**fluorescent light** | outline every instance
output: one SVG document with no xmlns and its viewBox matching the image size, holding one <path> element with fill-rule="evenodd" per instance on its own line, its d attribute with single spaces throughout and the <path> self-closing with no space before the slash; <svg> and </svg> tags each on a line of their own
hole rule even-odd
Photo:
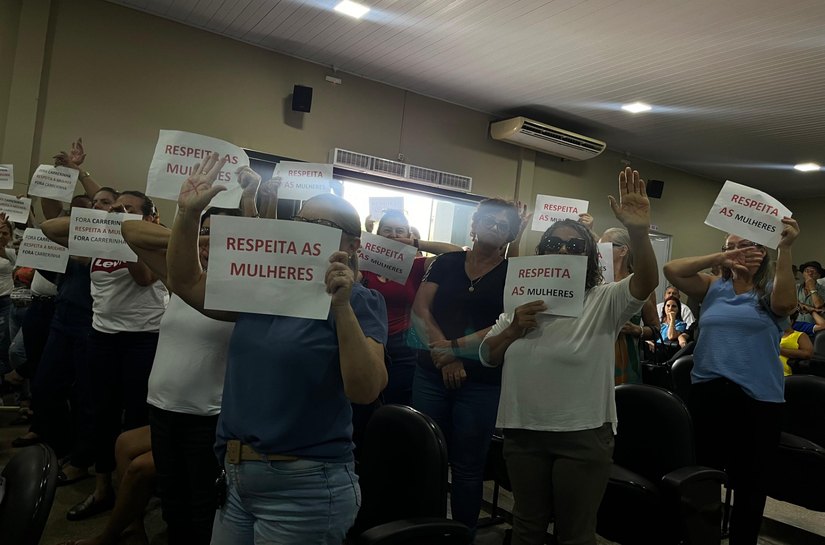
<svg viewBox="0 0 825 545">
<path fill-rule="evenodd" d="M 647 104 L 640 102 L 636 102 L 634 103 L 627 104 L 620 106 L 624 110 L 633 113 L 637 113 L 646 112 L 651 110 L 651 106 Z"/>
<path fill-rule="evenodd" d="M 334 7 L 334 10 L 346 15 L 359 19 L 369 12 L 370 8 L 358 3 L 348 0 L 344 0 Z"/>
<path fill-rule="evenodd" d="M 801 163 L 794 166 L 795 169 L 802 172 L 806 172 L 817 171 L 821 169 L 820 165 L 810 162 L 808 163 Z"/>
</svg>

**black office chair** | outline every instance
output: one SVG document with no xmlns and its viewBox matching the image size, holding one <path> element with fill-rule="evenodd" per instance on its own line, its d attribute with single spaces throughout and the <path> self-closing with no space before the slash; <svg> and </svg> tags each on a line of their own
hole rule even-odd
<svg viewBox="0 0 825 545">
<path fill-rule="evenodd" d="M 359 545 L 463 545 L 471 543 L 472 537 L 469 528 L 458 522 L 447 519 L 447 476 L 448 460 L 445 440 L 439 428 L 429 417 L 409 407 L 400 405 L 386 405 L 377 410 L 368 423 L 364 439 L 359 472 L 362 495 L 362 505 L 350 536 Z"/>
<path fill-rule="evenodd" d="M 814 354 L 812 358 L 808 360 L 789 360 L 788 364 L 792 368 L 794 375 L 802 374 L 807 375 L 812 375 L 825 377 L 825 331 L 819 331 L 814 338 Z"/>
<path fill-rule="evenodd" d="M 655 386 L 626 384 L 616 388 L 615 393 L 619 421 L 610 478 L 598 515 L 597 532 L 603 537 L 622 544 L 643 545 L 689 544 L 694 545 L 718 544 L 721 540 L 721 485 L 727 480 L 723 472 L 696 465 L 691 418 L 683 402 L 671 392 Z"/>
<path fill-rule="evenodd" d="M 5 480 L 5 492 L 0 503 L 0 541 L 5 545 L 38 545 L 53 503 L 57 483 L 58 463 L 56 456 L 50 447 L 41 443 L 21 449 L 11 459 L 2 471 L 2 476 Z"/>
<path fill-rule="evenodd" d="M 673 385 L 672 390 L 686 405 L 688 400 L 691 383 L 691 373 L 693 366 L 693 354 L 682 356 L 676 359 L 671 366 L 671 377 Z"/>
<path fill-rule="evenodd" d="M 825 495 L 822 491 L 825 487 L 825 378 L 812 375 L 786 376 L 785 385 L 785 397 L 786 401 L 779 447 L 767 479 L 768 496 L 803 507 L 814 511 L 825 512 Z"/>
<path fill-rule="evenodd" d="M 484 474 L 484 481 L 493 481 L 493 489 L 490 516 L 479 519 L 477 527 L 481 528 L 506 522 L 503 512 L 499 506 L 500 492 L 502 488 L 508 491 L 512 491 L 506 465 L 503 454 L 503 439 L 502 430 L 498 429 L 494 434 L 488 451 Z"/>
</svg>

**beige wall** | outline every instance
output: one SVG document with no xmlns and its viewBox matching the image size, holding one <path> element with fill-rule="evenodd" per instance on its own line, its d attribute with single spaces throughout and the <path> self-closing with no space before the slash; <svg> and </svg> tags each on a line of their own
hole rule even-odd
<svg viewBox="0 0 825 545">
<path fill-rule="evenodd" d="M 14 15 L 22 10 L 20 0 L 0 2 L 0 138 L 0 162 L 14 161 L 18 181 L 28 178 L 31 164 L 44 162 L 78 136 L 83 136 L 90 155 L 86 166 L 100 182 L 122 189 L 143 187 L 159 129 L 181 129 L 221 138 L 244 147 L 308 161 L 326 162 L 330 149 L 339 147 L 393 159 L 403 153 L 406 162 L 474 177 L 474 193 L 511 198 L 517 196 L 532 204 L 536 193 L 563 195 L 590 200 L 599 231 L 615 224 L 605 196 L 614 190 L 622 156 L 608 152 L 590 162 L 566 162 L 491 140 L 488 136 L 489 115 L 342 73 L 343 85 L 328 84 L 323 77 L 330 73 L 326 68 L 257 48 L 99 0 L 32 0 L 31 16 L 17 27 Z M 635 159 L 632 164 L 646 177 L 666 180 L 663 198 L 654 202 L 654 221 L 663 232 L 674 234 L 674 256 L 711 251 L 718 247 L 720 234 L 702 223 L 720 184 Z M 5 62 L 22 46 L 36 52 L 26 57 L 29 69 L 38 59 L 32 36 L 39 36 L 43 47 L 40 89 Z M 314 87 L 312 113 L 303 115 L 292 112 L 287 101 L 295 83 Z M 16 104 L 29 100 L 32 89 L 39 95 L 38 112 L 25 116 L 12 116 Z M 27 90 L 16 101 L 3 84 L 5 74 L 13 75 L 8 87 Z M 27 146 L 12 146 L 7 135 L 28 134 Z M 172 203 L 161 203 L 161 213 L 169 219 L 174 209 Z M 537 235 L 529 235 L 527 245 L 534 245 Z M 804 214 L 815 213 L 808 202 Z M 25 34 L 15 31 L 27 24 Z"/>
</svg>

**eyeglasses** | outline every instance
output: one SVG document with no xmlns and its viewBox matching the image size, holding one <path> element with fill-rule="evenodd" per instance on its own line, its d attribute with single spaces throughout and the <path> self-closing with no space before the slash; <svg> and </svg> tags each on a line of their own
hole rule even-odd
<svg viewBox="0 0 825 545">
<path fill-rule="evenodd" d="M 743 249 L 755 247 L 760 247 L 760 245 L 754 242 L 748 241 L 742 241 L 737 244 L 728 244 L 722 247 L 722 251 L 729 251 L 737 249 Z"/>
<path fill-rule="evenodd" d="M 296 215 L 291 218 L 294 222 L 295 221 L 321 225 L 333 228 L 338 229 L 351 236 L 356 237 L 361 237 L 360 233 L 353 233 L 342 227 L 338 224 L 330 220 L 325 219 L 321 218 L 311 219 L 303 217 L 299 215 Z"/>
<path fill-rule="evenodd" d="M 623 247 L 626 245 L 620 243 L 614 242 L 612 242 L 612 245 L 614 248 Z"/>
<path fill-rule="evenodd" d="M 409 237 L 409 232 L 408 228 L 404 227 L 383 227 L 379 230 L 378 234 L 385 237 L 394 236 L 401 238 L 405 237 Z"/>
<path fill-rule="evenodd" d="M 206 236 L 210 235 L 210 228 L 208 227 L 204 227 L 199 230 L 199 235 L 202 236 Z"/>
<path fill-rule="evenodd" d="M 586 240 L 579 238 L 572 238 L 565 241 L 556 236 L 551 236 L 541 242 L 539 249 L 542 254 L 551 253 L 558 253 L 563 246 L 568 254 L 579 255 L 583 255 L 586 250 Z"/>
<path fill-rule="evenodd" d="M 510 233 L 510 226 L 509 222 L 505 221 L 497 221 L 495 217 L 491 215 L 485 215 L 480 218 L 480 223 L 484 228 L 491 229 L 495 227 L 499 233 Z"/>
</svg>

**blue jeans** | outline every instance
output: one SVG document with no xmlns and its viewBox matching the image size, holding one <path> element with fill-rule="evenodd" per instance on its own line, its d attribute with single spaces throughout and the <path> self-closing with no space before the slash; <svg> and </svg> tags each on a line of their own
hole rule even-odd
<svg viewBox="0 0 825 545">
<path fill-rule="evenodd" d="M 328 463 L 305 460 L 290 461 L 248 461 L 237 464 L 225 463 L 227 478 L 227 494 L 225 503 L 215 517 L 212 538 L 212 545 L 340 545 L 354 521 L 361 502 L 360 490 L 353 463 Z"/>
<path fill-rule="evenodd" d="M 483 477 L 489 445 L 494 431 L 500 394 L 500 385 L 466 381 L 458 390 L 448 390 L 444 385 L 441 375 L 423 369 L 419 366 L 416 371 L 413 387 L 413 407 L 430 416 L 442 430 L 448 445 L 448 456 L 452 471 L 451 494 L 451 504 L 452 518 L 475 530 L 481 505 L 483 489 Z"/>
</svg>

